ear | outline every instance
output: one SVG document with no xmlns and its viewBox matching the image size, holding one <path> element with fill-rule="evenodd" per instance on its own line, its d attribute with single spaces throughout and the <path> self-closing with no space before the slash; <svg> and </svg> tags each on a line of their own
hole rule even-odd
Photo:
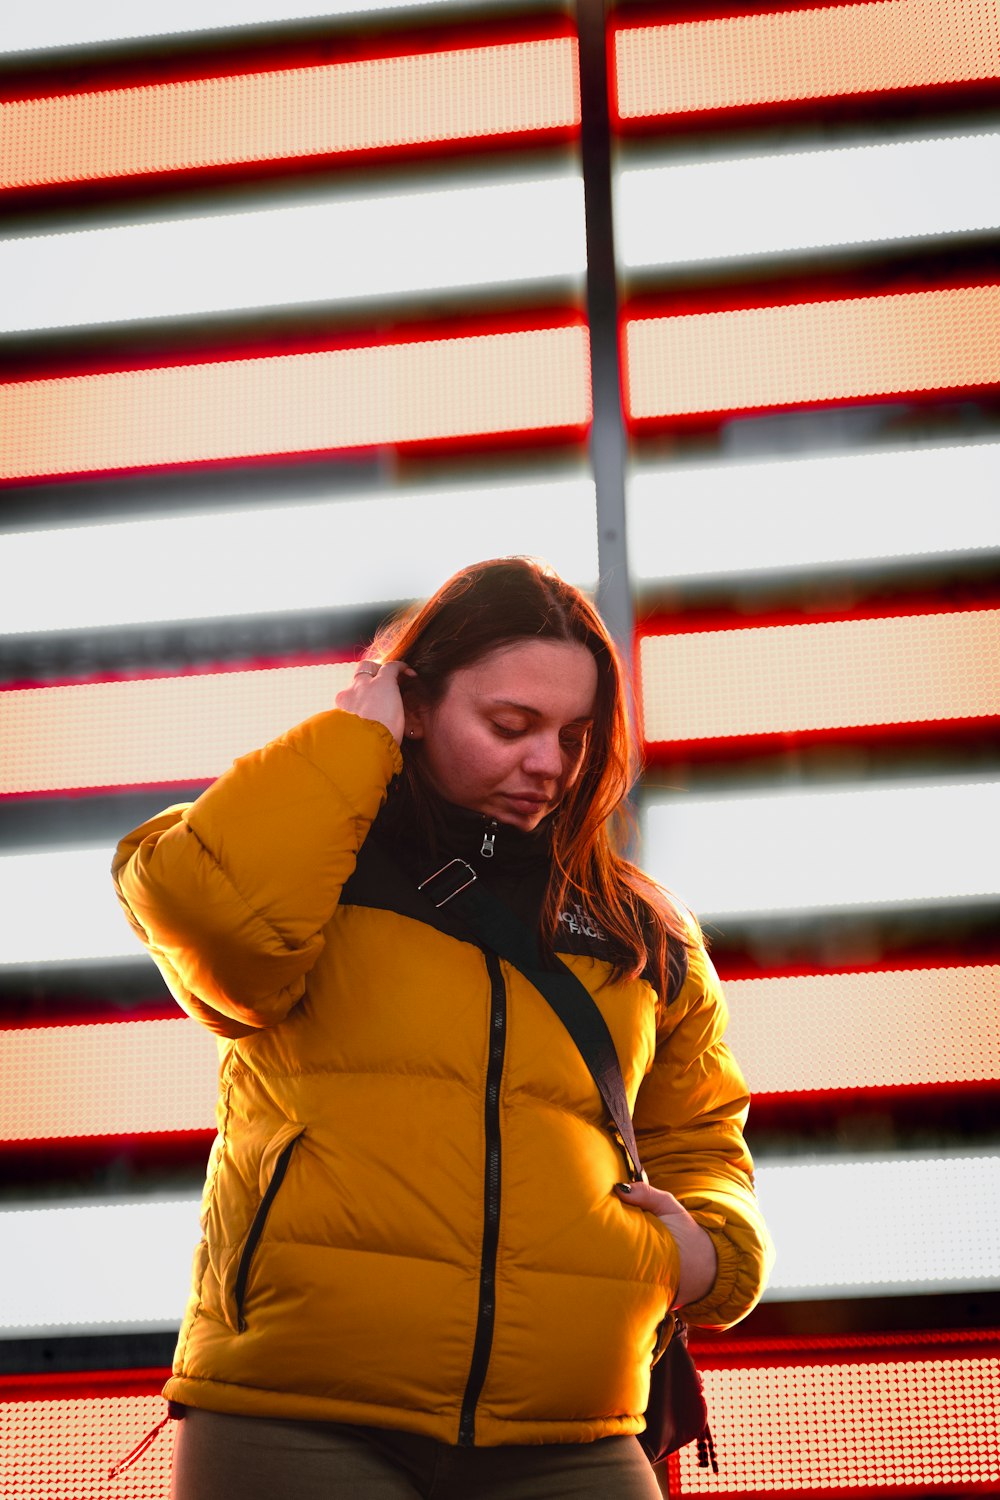
<svg viewBox="0 0 1000 1500">
<path fill-rule="evenodd" d="M 402 694 L 404 713 L 404 740 L 419 740 L 425 738 L 425 714 L 426 706 L 422 694 L 409 684 L 404 684 Z"/>
</svg>

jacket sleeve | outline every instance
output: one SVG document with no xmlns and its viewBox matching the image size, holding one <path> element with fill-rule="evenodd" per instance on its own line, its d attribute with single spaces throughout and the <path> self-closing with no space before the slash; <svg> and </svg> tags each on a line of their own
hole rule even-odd
<svg viewBox="0 0 1000 1500">
<path fill-rule="evenodd" d="M 763 1291 L 773 1259 L 773 1247 L 753 1190 L 753 1165 L 743 1134 L 749 1103 L 747 1086 L 735 1059 L 723 1040 L 728 1013 L 720 982 L 701 943 L 691 946 L 687 979 L 678 997 L 666 1008 L 660 1024 L 654 1064 L 639 1090 L 634 1116 L 638 1148 L 650 1183 L 673 1194 L 711 1235 L 718 1256 L 718 1275 L 706 1297 L 684 1308 L 684 1316 L 692 1325 L 720 1330 L 733 1325 L 753 1308 Z"/>
<path fill-rule="evenodd" d="M 306 977 L 323 949 L 325 929 L 392 778 L 402 767 L 398 745 L 382 725 L 333 708 L 306 721 L 263 748 L 239 760 L 194 802 L 171 808 L 129 834 L 119 845 L 111 873 L 129 923 L 150 951 L 180 1005 L 219 1035 L 237 1037 L 282 1020 L 304 993 Z"/>
</svg>

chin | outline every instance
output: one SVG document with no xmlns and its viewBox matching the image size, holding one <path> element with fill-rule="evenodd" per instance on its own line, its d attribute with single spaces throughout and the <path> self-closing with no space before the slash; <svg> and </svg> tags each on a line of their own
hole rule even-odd
<svg viewBox="0 0 1000 1500">
<path fill-rule="evenodd" d="M 494 814 L 498 822 L 529 832 L 537 828 L 548 815 L 551 810 L 547 804 L 544 804 L 533 810 L 520 810 L 506 806 Z"/>
</svg>

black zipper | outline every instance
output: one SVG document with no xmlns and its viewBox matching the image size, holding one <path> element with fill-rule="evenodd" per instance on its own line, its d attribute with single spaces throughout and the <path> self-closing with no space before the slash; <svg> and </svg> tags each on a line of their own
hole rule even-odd
<svg viewBox="0 0 1000 1500">
<path fill-rule="evenodd" d="M 283 1148 L 277 1159 L 271 1178 L 255 1213 L 240 1259 L 234 1287 L 234 1297 L 236 1308 L 238 1331 L 244 1332 L 247 1324 L 242 1312 L 252 1258 L 262 1233 L 269 1210 L 285 1175 L 291 1155 L 300 1137 L 296 1136 Z"/>
<path fill-rule="evenodd" d="M 496 1270 L 499 1234 L 501 1187 L 500 1088 L 504 1060 L 506 1028 L 506 989 L 499 960 L 494 953 L 484 952 L 491 985 L 490 1039 L 486 1081 L 485 1108 L 484 1223 L 477 1322 L 471 1362 L 460 1417 L 458 1444 L 471 1447 L 475 1440 L 475 1410 L 484 1384 L 490 1357 L 495 1322 Z"/>
</svg>

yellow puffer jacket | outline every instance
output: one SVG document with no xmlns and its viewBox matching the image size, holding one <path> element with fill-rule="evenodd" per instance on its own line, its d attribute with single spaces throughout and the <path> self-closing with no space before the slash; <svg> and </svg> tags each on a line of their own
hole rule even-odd
<svg viewBox="0 0 1000 1500">
<path fill-rule="evenodd" d="M 220 1036 L 218 1133 L 209 1162 L 192 1290 L 166 1395 L 212 1411 L 390 1426 L 451 1443 L 577 1442 L 642 1430 L 651 1350 L 675 1291 L 678 1253 L 659 1219 L 621 1203 L 611 1189 L 626 1173 L 591 1076 L 549 1005 L 517 970 L 397 902 L 340 897 L 402 760 L 383 726 L 332 709 L 240 761 L 191 805 L 170 809 L 123 840 L 113 867 L 120 900 L 182 1007 Z M 744 1316 L 760 1294 L 770 1255 L 743 1142 L 746 1086 L 723 1041 L 726 1010 L 713 969 L 697 948 L 682 992 L 660 1015 L 647 981 L 607 982 L 609 964 L 579 951 L 566 960 L 593 995 L 614 1037 L 649 1179 L 674 1193 L 713 1235 L 720 1267 L 714 1288 L 686 1314 L 695 1324 L 722 1328 Z"/>
</svg>

